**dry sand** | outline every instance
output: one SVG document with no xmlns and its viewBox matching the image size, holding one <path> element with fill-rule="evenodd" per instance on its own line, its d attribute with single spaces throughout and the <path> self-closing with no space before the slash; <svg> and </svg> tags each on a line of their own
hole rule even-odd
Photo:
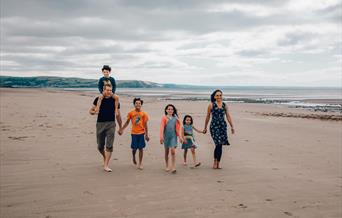
<svg viewBox="0 0 342 218">
<path fill-rule="evenodd" d="M 213 145 L 209 135 L 195 134 L 200 145 L 197 153 L 202 165 L 197 170 L 182 166 L 182 149 L 177 149 L 177 175 L 164 172 L 163 146 L 158 143 L 159 123 L 165 104 L 170 103 L 152 98 L 145 98 L 144 110 L 150 115 L 150 133 L 151 139 L 145 152 L 144 171 L 138 170 L 132 165 L 130 155 L 130 136 L 128 130 L 121 136 L 116 135 L 114 150 L 111 162 L 112 173 L 103 172 L 101 158 L 96 149 L 95 130 L 96 117 L 87 113 L 95 97 L 84 93 L 34 89 L 0 89 L 1 94 L 0 197 L 0 217 L 41 217 L 45 218 L 66 217 L 142 217 L 150 218 L 170 217 L 263 217 L 277 218 L 286 217 L 342 217 L 342 178 L 341 163 L 342 125 L 341 121 L 330 121 L 285 117 L 263 116 L 259 113 L 283 112 L 308 113 L 307 111 L 271 105 L 251 104 L 229 104 L 237 133 L 229 138 L 232 146 L 224 148 L 222 160 L 222 170 L 212 170 Z M 181 114 L 191 113 L 198 128 L 203 128 L 205 114 L 208 102 L 173 101 Z M 130 97 L 121 97 L 123 119 L 132 107 Z"/>
</svg>

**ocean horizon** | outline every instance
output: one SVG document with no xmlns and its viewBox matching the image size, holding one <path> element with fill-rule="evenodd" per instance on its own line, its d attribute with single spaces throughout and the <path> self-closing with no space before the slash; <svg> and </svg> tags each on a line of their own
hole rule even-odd
<svg viewBox="0 0 342 218">
<path fill-rule="evenodd" d="M 342 88 L 322 87 L 257 87 L 253 86 L 245 87 L 236 86 L 232 87 L 223 87 L 220 89 L 223 93 L 223 100 L 227 102 L 253 103 L 276 104 L 286 105 L 290 107 L 303 108 L 317 111 L 334 112 L 338 112 L 342 113 Z M 213 87 L 185 87 L 183 88 L 117 88 L 117 94 L 120 95 L 135 97 L 156 97 L 162 100 L 178 100 L 201 101 L 210 101 L 210 94 L 216 89 Z M 62 90 L 71 91 L 84 91 L 96 95 L 99 91 L 95 88 L 65 88 Z"/>
</svg>

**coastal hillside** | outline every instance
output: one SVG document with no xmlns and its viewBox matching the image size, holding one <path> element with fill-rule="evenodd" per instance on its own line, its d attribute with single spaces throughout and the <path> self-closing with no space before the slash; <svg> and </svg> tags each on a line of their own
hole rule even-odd
<svg viewBox="0 0 342 218">
<path fill-rule="evenodd" d="M 46 76 L 32 77 L 20 77 L 0 76 L 0 87 L 23 88 L 97 88 L 98 80 L 94 79 L 71 78 L 61 77 L 50 77 Z M 171 86 L 167 85 L 150 82 L 145 81 L 131 80 L 117 80 L 117 88 L 156 88 L 160 87 L 161 88 Z"/>
</svg>

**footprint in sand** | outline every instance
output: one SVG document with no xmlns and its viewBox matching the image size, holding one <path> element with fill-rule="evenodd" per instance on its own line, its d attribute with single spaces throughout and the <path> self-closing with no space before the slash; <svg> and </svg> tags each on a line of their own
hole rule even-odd
<svg viewBox="0 0 342 218">
<path fill-rule="evenodd" d="M 271 199 L 265 199 L 265 201 L 269 201 L 269 202 L 273 200 Z"/>
<path fill-rule="evenodd" d="M 223 183 L 225 181 L 219 180 L 218 179 L 217 183 Z"/>
<path fill-rule="evenodd" d="M 82 193 L 90 195 L 94 195 L 95 194 L 89 191 L 85 191 Z"/>
<path fill-rule="evenodd" d="M 241 204 L 238 205 L 239 207 L 244 209 L 248 207 L 247 206 L 241 203 Z"/>
<path fill-rule="evenodd" d="M 7 138 L 14 140 L 24 141 L 25 138 L 30 138 L 27 136 L 20 136 L 18 137 L 10 136 Z"/>
<path fill-rule="evenodd" d="M 293 214 L 289 212 L 285 212 L 283 213 L 289 216 L 293 216 Z"/>
</svg>

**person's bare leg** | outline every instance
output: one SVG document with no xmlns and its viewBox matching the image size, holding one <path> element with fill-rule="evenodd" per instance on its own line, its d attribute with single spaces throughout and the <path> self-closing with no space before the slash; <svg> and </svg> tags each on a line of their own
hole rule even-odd
<svg viewBox="0 0 342 218">
<path fill-rule="evenodd" d="M 201 163 L 199 162 L 197 162 L 196 157 L 195 148 L 191 148 L 191 151 L 193 159 L 193 167 L 197 167 L 201 165 Z"/>
<path fill-rule="evenodd" d="M 214 159 L 213 169 L 217 169 L 217 161 L 218 160 Z"/>
<path fill-rule="evenodd" d="M 105 162 L 104 169 L 105 171 L 109 172 L 113 171 L 109 168 L 109 161 L 111 157 L 112 153 L 113 152 L 105 151 Z"/>
<path fill-rule="evenodd" d="M 169 164 L 169 151 L 170 149 L 165 147 L 165 160 L 166 166 L 165 171 L 168 171 L 166 172 L 170 171 Z"/>
<path fill-rule="evenodd" d="M 183 165 L 187 165 L 187 153 L 188 149 L 186 147 L 184 150 L 184 154 L 183 155 L 184 161 Z"/>
<path fill-rule="evenodd" d="M 105 164 L 105 155 L 104 150 L 98 150 L 99 152 L 103 157 L 103 167 Z"/>
<path fill-rule="evenodd" d="M 143 168 L 142 162 L 143 156 L 143 149 L 139 149 L 139 162 L 138 169 L 142 170 Z"/>
<path fill-rule="evenodd" d="M 217 168 L 215 169 L 222 169 L 219 165 L 220 163 L 221 162 L 217 161 Z"/>
<path fill-rule="evenodd" d="M 176 173 L 176 164 L 175 166 L 176 158 L 176 148 L 171 148 L 171 153 L 172 167 L 171 169 L 172 173 Z"/>
<path fill-rule="evenodd" d="M 132 149 L 132 156 L 133 164 L 136 165 L 137 164 L 136 159 L 136 149 Z"/>
</svg>

